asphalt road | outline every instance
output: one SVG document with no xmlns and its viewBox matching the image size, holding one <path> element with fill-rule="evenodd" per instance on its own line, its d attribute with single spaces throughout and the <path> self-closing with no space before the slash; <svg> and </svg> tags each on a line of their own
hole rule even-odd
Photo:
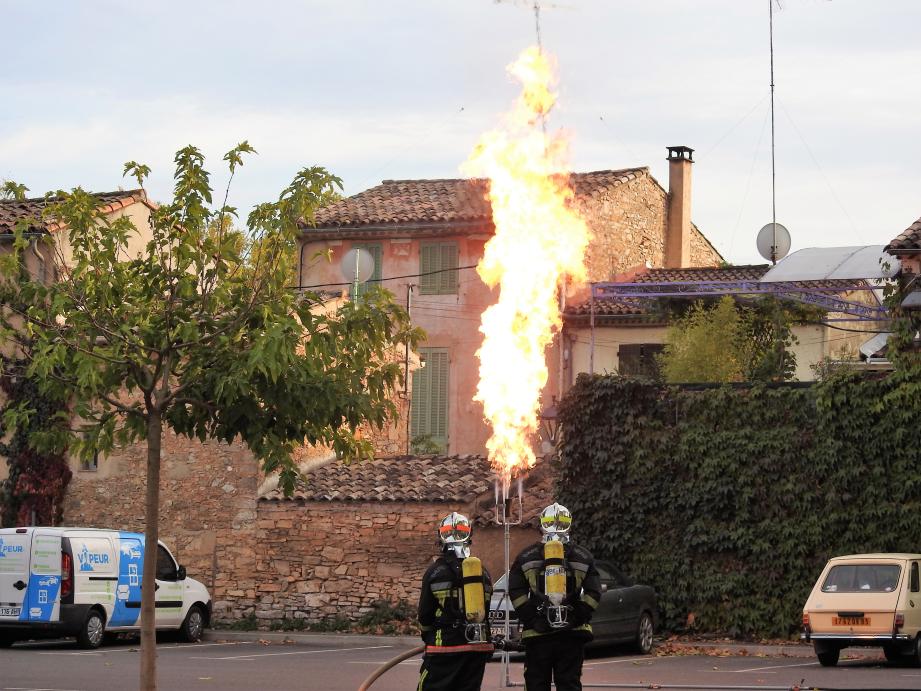
<svg viewBox="0 0 921 691">
<path fill-rule="evenodd" d="M 382 663 L 409 649 L 404 643 L 383 638 L 348 647 L 316 644 L 271 644 L 228 642 L 209 642 L 198 644 L 161 644 L 158 648 L 159 688 L 165 691 L 255 690 L 292 691 L 311 688 L 320 691 L 355 691 L 363 679 Z M 592 684 L 621 684 L 621 688 L 695 686 L 702 689 L 759 688 L 789 688 L 796 684 L 811 688 L 858 689 L 921 689 L 921 670 L 890 666 L 880 659 L 843 660 L 837 668 L 823 668 L 809 658 L 715 657 L 698 655 L 661 657 L 628 655 L 607 650 L 593 654 L 585 661 L 583 681 L 587 689 Z M 139 656 L 136 644 L 124 643 L 104 647 L 98 651 L 83 651 L 66 642 L 27 643 L 0 650 L 0 691 L 112 691 L 137 688 Z M 408 691 L 416 687 L 419 658 L 402 663 L 374 684 L 373 691 Z M 482 689 L 501 689 L 501 664 L 490 663 Z M 512 681 L 521 683 L 521 662 L 512 663 Z"/>
</svg>

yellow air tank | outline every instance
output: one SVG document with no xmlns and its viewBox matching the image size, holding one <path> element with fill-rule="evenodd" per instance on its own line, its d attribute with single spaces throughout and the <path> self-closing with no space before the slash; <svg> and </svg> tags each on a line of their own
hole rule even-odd
<svg viewBox="0 0 921 691">
<path fill-rule="evenodd" d="M 481 623 L 485 620 L 486 614 L 482 564 L 480 559 L 472 556 L 463 559 L 462 565 L 464 608 L 467 621 L 471 623 Z"/>
<path fill-rule="evenodd" d="M 566 573 L 564 565 L 564 545 L 560 542 L 553 539 L 544 544 L 545 588 L 545 594 L 553 605 L 560 606 L 566 597 Z"/>
</svg>

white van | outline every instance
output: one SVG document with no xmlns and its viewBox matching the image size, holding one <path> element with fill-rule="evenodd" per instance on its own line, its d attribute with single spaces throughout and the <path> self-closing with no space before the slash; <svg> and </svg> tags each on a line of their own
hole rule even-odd
<svg viewBox="0 0 921 691">
<path fill-rule="evenodd" d="M 29 527 L 0 529 L 0 647 L 7 647 L 18 640 L 46 637 L 75 636 L 82 647 L 95 648 L 102 644 L 105 633 L 136 631 L 140 629 L 142 570 L 145 542 L 144 534 L 102 529 Z M 156 606 L 156 628 L 178 630 L 185 641 L 197 641 L 210 622 L 211 598 L 204 585 L 186 576 L 185 568 L 177 565 L 169 550 L 160 542 L 157 547 Z"/>
</svg>

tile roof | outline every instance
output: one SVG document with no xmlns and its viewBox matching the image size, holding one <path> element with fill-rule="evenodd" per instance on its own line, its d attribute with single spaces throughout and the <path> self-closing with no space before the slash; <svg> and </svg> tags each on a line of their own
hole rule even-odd
<svg viewBox="0 0 921 691">
<path fill-rule="evenodd" d="M 632 282 L 688 282 L 711 281 L 738 281 L 742 280 L 757 281 L 771 268 L 768 264 L 760 265 L 747 265 L 716 267 L 663 268 L 649 269 L 635 277 Z"/>
<path fill-rule="evenodd" d="M 45 232 L 53 230 L 58 226 L 51 220 L 42 218 L 43 211 L 52 204 L 61 200 L 61 198 L 52 196 L 19 200 L 0 200 L 0 234 L 11 234 L 17 222 L 27 219 L 30 223 L 28 232 Z M 101 202 L 101 208 L 104 213 L 110 213 L 138 202 L 148 203 L 146 192 L 142 189 L 99 193 L 94 194 Z"/>
<path fill-rule="evenodd" d="M 648 301 L 629 298 L 603 298 L 595 301 L 594 312 L 596 316 L 639 316 L 647 314 L 649 309 Z M 592 312 L 590 300 L 586 300 L 579 303 L 571 303 L 566 305 L 566 314 L 573 316 L 589 316 Z"/>
<path fill-rule="evenodd" d="M 392 502 L 448 502 L 467 501 L 487 491 L 492 492 L 493 472 L 486 457 L 474 455 L 422 455 L 418 456 L 396 456 L 346 464 L 336 460 L 307 472 L 306 483 L 299 483 L 291 497 L 285 497 L 281 489 L 275 489 L 259 499 L 266 501 L 300 500 L 305 501 Z"/>
<path fill-rule="evenodd" d="M 901 251 L 914 251 L 921 250 L 921 219 L 918 219 L 904 231 L 891 241 L 885 249 L 890 253 L 897 253 Z"/>
<path fill-rule="evenodd" d="M 407 225 L 439 226 L 456 227 L 465 225 L 491 228 L 491 210 L 487 195 L 489 182 L 485 179 L 431 179 L 427 180 L 385 180 L 379 185 L 324 207 L 316 213 L 316 228 L 305 228 L 306 232 L 316 233 L 333 229 L 397 229 Z M 648 173 L 648 168 L 629 168 L 618 170 L 610 170 L 570 174 L 570 182 L 577 198 L 590 197 L 606 189 L 626 183 Z"/>
</svg>

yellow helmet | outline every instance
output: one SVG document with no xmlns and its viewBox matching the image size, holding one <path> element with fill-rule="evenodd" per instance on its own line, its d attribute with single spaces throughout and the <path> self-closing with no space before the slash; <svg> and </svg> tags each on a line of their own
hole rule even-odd
<svg viewBox="0 0 921 691">
<path fill-rule="evenodd" d="M 569 532 L 572 522 L 572 517 L 570 511 L 564 506 L 558 503 L 554 503 L 542 510 L 540 517 L 540 528 L 543 534 L 543 542 L 555 541 L 559 541 L 566 544 L 569 540 Z"/>
<path fill-rule="evenodd" d="M 469 519 L 465 516 L 457 512 L 453 512 L 441 520 L 438 530 L 439 539 L 444 549 L 453 551 L 458 558 L 465 559 L 470 553 L 469 546 L 471 538 L 472 529 Z"/>
</svg>

